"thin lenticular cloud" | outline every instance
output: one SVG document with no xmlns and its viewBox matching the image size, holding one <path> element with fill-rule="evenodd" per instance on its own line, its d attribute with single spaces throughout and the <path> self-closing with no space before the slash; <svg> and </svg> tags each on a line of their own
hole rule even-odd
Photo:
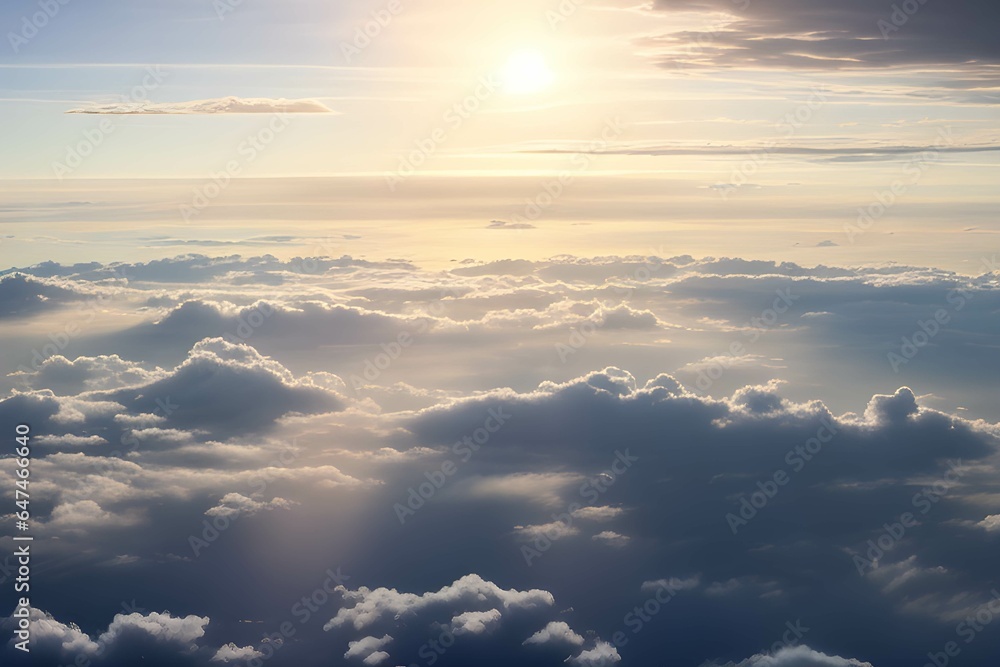
<svg viewBox="0 0 1000 667">
<path fill-rule="evenodd" d="M 752 156 L 764 153 L 772 155 L 829 157 L 841 160 L 865 160 L 890 159 L 902 156 L 912 156 L 927 153 L 987 153 L 1000 151 L 1000 145 L 968 145 L 946 146 L 941 145 L 825 147 L 819 146 L 780 146 L 763 144 L 754 146 L 696 146 L 674 145 L 625 145 L 604 147 L 590 152 L 595 154 L 649 156 Z M 567 147 L 550 147 L 524 151 L 539 154 L 578 154 L 585 151 L 579 148 Z"/>
<path fill-rule="evenodd" d="M 309 114 L 327 114 L 336 113 L 321 102 L 310 99 L 289 100 L 282 98 L 242 98 L 230 96 L 225 98 L 209 99 L 172 103 L 123 102 L 84 108 L 71 109 L 65 112 L 72 114 L 137 115 L 196 115 L 241 114 L 290 113 Z"/>
</svg>

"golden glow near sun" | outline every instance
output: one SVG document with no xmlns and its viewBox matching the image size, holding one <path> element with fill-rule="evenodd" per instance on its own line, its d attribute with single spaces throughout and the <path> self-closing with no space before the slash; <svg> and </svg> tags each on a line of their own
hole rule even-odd
<svg viewBox="0 0 1000 667">
<path fill-rule="evenodd" d="M 513 94 L 529 94 L 541 92 L 550 87 L 555 77 L 542 53 L 532 50 L 522 50 L 512 54 L 505 65 L 502 72 L 504 88 L 506 92 Z"/>
</svg>

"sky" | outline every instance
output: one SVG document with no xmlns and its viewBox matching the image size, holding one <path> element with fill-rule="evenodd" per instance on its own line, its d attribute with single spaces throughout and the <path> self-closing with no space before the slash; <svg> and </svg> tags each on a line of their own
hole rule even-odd
<svg viewBox="0 0 1000 667">
<path fill-rule="evenodd" d="M 9 0 L 0 14 L 0 440 L 0 627 L 4 665 L 493 666 L 866 667 L 981 665 L 1000 652 L 1000 503 L 998 183 L 1000 80 L 999 6 L 988 0 L 651 0 L 365 1 L 273 0 Z M 30 447 L 30 510 L 17 505 L 18 446 Z M 21 533 L 31 534 L 30 592 L 15 589 Z M 18 647 L 18 613 L 30 620 L 30 656 Z"/>
</svg>

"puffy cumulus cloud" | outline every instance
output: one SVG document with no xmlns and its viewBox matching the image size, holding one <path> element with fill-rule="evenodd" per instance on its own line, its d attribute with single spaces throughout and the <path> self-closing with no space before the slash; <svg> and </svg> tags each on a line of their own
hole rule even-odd
<svg viewBox="0 0 1000 667">
<path fill-rule="evenodd" d="M 784 405 L 784 400 L 779 391 L 782 382 L 773 380 L 765 385 L 746 386 L 736 390 L 733 394 L 730 401 L 736 408 L 751 414 L 764 414 L 780 410 Z"/>
<path fill-rule="evenodd" d="M 178 364 L 193 345 L 207 336 L 244 342 L 298 370 L 310 367 L 309 351 L 323 349 L 325 370 L 362 378 L 360 394 L 375 386 L 402 381 L 469 392 L 493 386 L 481 373 L 454 375 L 445 368 L 484 362 L 483 350 L 497 350 L 529 328 L 532 337 L 519 345 L 517 360 L 497 381 L 516 385 L 566 378 L 593 368 L 637 358 L 635 369 L 654 363 L 700 391 L 714 394 L 781 376 L 799 400 L 814 397 L 814 376 L 830 376 L 822 391 L 838 409 L 855 409 L 853 385 L 861 384 L 865 394 L 882 393 L 888 346 L 913 331 L 949 298 L 948 290 L 963 289 L 971 297 L 949 325 L 900 372 L 921 369 L 933 376 L 900 378 L 927 391 L 985 415 L 989 374 L 1000 373 L 1000 360 L 979 353 L 981 340 L 991 333 L 1000 298 L 995 282 L 922 267 L 892 266 L 845 268 L 725 258 L 651 257 L 558 258 L 527 263 L 527 274 L 510 276 L 508 264 L 484 265 L 469 276 L 421 269 L 396 262 L 368 262 L 351 258 L 280 261 L 272 257 L 210 257 L 192 255 L 138 264 L 118 265 L 38 265 L 29 269 L 39 275 L 70 276 L 75 282 L 109 280 L 116 270 L 129 276 L 130 290 L 151 295 L 148 308 L 138 315 L 148 323 L 74 340 L 74 353 L 90 356 L 113 355 L 167 368 Z M 781 289 L 797 299 L 770 327 L 755 326 Z M 402 333 L 411 334 L 413 344 L 388 365 L 377 356 Z M 283 279 L 282 285 L 233 286 L 228 278 L 236 272 Z M 416 366 L 433 370 L 433 380 L 413 382 Z M 702 376 L 721 369 L 726 377 L 713 384 Z M 553 357 L 565 362 L 555 373 L 550 372 Z M 729 353 L 734 342 L 745 344 L 740 354 Z"/>
<path fill-rule="evenodd" d="M 781 648 L 772 654 L 758 654 L 737 663 L 730 662 L 716 667 L 874 667 L 871 663 L 849 658 L 828 655 L 814 650 L 804 645 Z"/>
<path fill-rule="evenodd" d="M 523 642 L 527 645 L 555 643 L 578 647 L 583 645 L 585 641 L 584 637 L 576 633 L 566 622 L 560 621 L 554 621 L 548 623 L 545 627 L 532 635 Z"/>
<path fill-rule="evenodd" d="M 94 641 L 75 624 L 64 624 L 56 620 L 52 615 L 41 610 L 32 608 L 29 612 L 32 626 L 32 638 L 34 642 L 33 648 L 40 653 L 54 653 L 62 655 L 84 654 L 93 655 L 100 649 L 100 645 Z"/>
<path fill-rule="evenodd" d="M 577 655 L 568 659 L 567 662 L 575 667 L 604 667 L 621 662 L 621 657 L 616 647 L 609 643 L 599 640 L 594 648 L 583 651 Z"/>
<path fill-rule="evenodd" d="M 634 587 L 650 597 L 662 588 L 680 591 L 671 605 L 690 604 L 734 623 L 748 623 L 730 607 L 759 609 L 763 619 L 789 613 L 821 595 L 813 576 L 820 570 L 850 593 L 851 603 L 823 602 L 826 608 L 868 609 L 850 630 L 869 637 L 865 624 L 911 614 L 917 598 L 949 617 L 978 601 L 975 595 L 956 605 L 947 601 L 961 589 L 986 590 L 992 573 L 967 559 L 970 538 L 980 550 L 992 548 L 987 531 L 968 531 L 995 507 L 997 426 L 927 408 L 909 388 L 873 397 L 866 413 L 836 415 L 821 401 L 796 402 L 783 397 L 781 383 L 747 386 L 720 400 L 696 395 L 668 375 L 643 384 L 622 369 L 610 368 L 561 383 L 546 382 L 533 390 L 500 389 L 448 402 L 403 419 L 416 442 L 426 447 L 455 442 L 481 425 L 490 408 L 511 416 L 462 469 L 463 478 L 430 501 L 420 524 L 434 536 L 433 511 L 453 522 L 466 504 L 479 517 L 487 510 L 519 527 L 508 538 L 510 551 L 533 548 L 529 565 L 555 574 L 565 567 L 606 567 L 610 554 L 597 543 L 622 544 L 620 537 L 632 537 L 628 547 L 614 552 L 615 562 L 638 568 Z M 578 482 L 553 488 L 557 501 L 530 505 L 499 497 L 487 504 L 464 482 L 527 462 L 537 475 L 578 473 Z M 699 563 L 699 577 L 657 580 L 663 562 Z M 851 567 L 853 557 L 881 547 L 877 575 Z M 880 538 L 908 512 L 916 518 L 899 538 Z M 602 537 L 583 531 L 589 518 L 614 521 Z M 713 649 L 692 636 L 684 653 L 704 659 Z M 919 562 L 896 572 L 890 567 L 920 552 Z M 463 533 L 481 534 L 471 519 L 461 523 Z M 628 507 L 624 514 L 606 509 Z M 622 601 L 628 610 L 637 602 Z"/>
<path fill-rule="evenodd" d="M 240 114 L 335 113 L 320 101 L 306 99 L 294 100 L 263 98 L 242 98 L 230 96 L 221 98 L 172 103 L 126 102 L 73 109 L 66 112 L 76 114 L 146 115 L 169 114 L 195 115 L 200 114 Z"/>
<path fill-rule="evenodd" d="M 872 398 L 865 412 L 865 416 L 869 423 L 876 425 L 901 423 L 917 413 L 919 409 L 917 402 L 912 390 L 907 387 L 902 387 L 891 395 L 877 395 Z"/>
<path fill-rule="evenodd" d="M 79 438 L 89 438 L 85 441 L 92 445 L 98 443 L 89 435 L 100 435 L 92 431 L 112 426 L 116 415 L 125 411 L 125 407 L 118 403 L 93 396 L 73 397 L 59 397 L 50 390 L 25 392 L 13 390 L 10 395 L 0 401 L 0 424 L 14 425 L 22 423 L 37 425 L 34 432 L 41 436 L 70 436 L 65 444 L 74 447 L 84 443 Z M 49 439 L 48 446 L 54 446 L 57 441 Z"/>
<path fill-rule="evenodd" d="M 610 330 L 635 329 L 654 329 L 663 325 L 652 311 L 646 310 L 635 310 L 623 304 L 615 307 L 601 310 L 597 313 L 601 327 Z"/>
<path fill-rule="evenodd" d="M 990 283 L 912 267 L 842 269 L 726 259 L 605 258 L 458 266 L 480 276 L 335 261 L 309 279 L 286 261 L 194 257 L 132 266 L 153 298 L 138 316 L 160 321 L 75 341 L 72 350 L 20 377 L 34 388 L 0 401 L 0 425 L 27 419 L 37 425 L 32 475 L 37 524 L 51 556 L 74 566 L 47 569 L 38 602 L 56 590 L 69 617 L 96 633 L 90 601 L 107 595 L 175 609 L 176 580 L 189 581 L 206 606 L 186 609 L 241 629 L 166 664 L 275 652 L 268 665 L 306 667 L 344 655 L 354 641 L 391 636 L 392 642 L 351 659 L 354 664 L 426 664 L 431 642 L 454 635 L 455 643 L 435 664 L 462 667 L 485 655 L 496 664 L 548 664 L 601 658 L 598 640 L 626 630 L 622 663 L 651 664 L 664 654 L 695 665 L 716 656 L 742 661 L 785 633 L 784 622 L 802 616 L 812 644 L 834 655 L 919 664 L 927 650 L 910 642 L 914 632 L 941 647 L 994 583 L 997 425 L 961 417 L 939 397 L 953 397 L 981 416 L 996 363 L 985 349 L 999 304 Z M 256 641 L 256 632 L 315 587 L 319 573 L 335 562 L 357 578 L 311 615 L 331 621 L 324 636 L 316 623 L 282 645 Z M 929 372 L 887 375 L 884 354 L 895 335 L 911 331 L 955 287 L 971 291 L 960 317 L 912 362 Z M 434 326 L 350 403 L 343 382 L 437 298 Z M 554 345 L 569 338 L 564 326 L 625 305 L 629 315 L 653 313 L 662 326 L 593 337 L 561 366 Z M 750 341 L 746 352 L 760 363 L 729 367 L 708 396 L 683 365 L 727 353 L 732 340 Z M 402 527 L 393 506 L 436 475 L 447 458 L 457 466 Z M 777 327 L 762 332 L 748 324 L 788 286 L 802 299 Z M 197 337 L 206 330 L 230 335 L 264 303 L 275 311 L 242 345 Z M 237 512 L 259 516 L 233 524 L 207 549 L 192 554 L 188 539 Z M 625 614 L 668 599 L 670 607 L 633 640 Z M 76 281 L 109 280 L 105 265 L 37 268 Z M 984 632 L 962 657 L 987 664 L 998 644 Z M 282 562 L 281 577 L 249 596 L 245 586 Z M 632 538 L 627 548 L 609 549 L 591 537 L 603 532 Z M 98 642 L 67 625 L 56 644 Z M 0 485 L 12 489 L 14 462 L 0 458 Z M 142 630 L 147 665 L 162 657 Z M 486 439 L 466 460 L 456 444 Z M 916 519 L 898 539 L 900 516 L 909 511 Z M 741 628 L 741 633 L 704 633 L 706 625 Z M 166 361 L 151 357 L 172 344 L 178 355 Z M 341 331 L 312 331 L 306 323 L 346 327 Z M 297 502 L 294 517 L 277 511 L 285 502 Z M 964 390 L 951 393 L 938 379 L 950 378 Z M 859 575 L 853 556 L 874 561 Z M 528 564 L 522 547 L 541 553 Z M 950 364 L 935 367 L 942 348 Z"/>
<path fill-rule="evenodd" d="M 227 494 L 220 499 L 219 504 L 211 508 L 204 513 L 208 516 L 221 517 L 252 516 L 261 512 L 277 509 L 289 509 L 297 503 L 276 497 L 269 501 L 259 501 L 235 492 Z"/>
<path fill-rule="evenodd" d="M 145 385 L 105 393 L 133 411 L 139 410 L 148 402 L 158 399 L 171 405 L 168 421 L 183 428 L 202 428 L 214 433 L 231 435 L 258 431 L 273 425 L 276 420 L 289 413 L 320 413 L 341 410 L 346 403 L 337 394 L 299 381 L 285 367 L 248 346 L 229 343 L 221 339 L 207 339 L 195 345 L 184 362 L 164 377 Z"/>
<path fill-rule="evenodd" d="M 140 661 L 153 665 L 185 665 L 208 664 L 205 653 L 197 643 L 204 635 L 210 618 L 193 615 L 178 617 L 165 612 L 144 614 L 136 612 L 116 615 L 106 631 L 94 638 L 85 633 L 75 623 L 64 624 L 46 612 L 33 608 L 29 610 L 32 627 L 32 656 L 34 664 L 70 664 L 84 660 L 89 664 L 105 667 L 124 664 L 135 664 Z"/>
<path fill-rule="evenodd" d="M 553 606 L 554 602 L 552 594 L 543 590 L 534 589 L 523 591 L 512 589 L 505 590 L 475 574 L 470 574 L 437 591 L 421 594 L 401 593 L 394 589 L 379 588 L 374 590 L 364 587 L 354 590 L 339 587 L 345 602 L 353 605 L 342 608 L 323 628 L 327 630 L 351 625 L 355 630 L 362 630 L 389 618 L 413 616 L 426 611 L 454 609 L 460 607 L 480 607 L 487 604 L 500 606 L 504 609 L 534 609 Z"/>
<path fill-rule="evenodd" d="M 438 322 L 434 318 L 398 316 L 354 306 L 332 305 L 320 301 L 282 300 L 256 301 L 240 307 L 228 302 L 205 299 L 187 299 L 154 321 L 138 325 L 120 332 L 111 338 L 117 350 L 124 350 L 136 357 L 148 358 L 150 344 L 162 347 L 157 353 L 162 359 L 171 358 L 179 348 L 186 349 L 204 338 L 221 338 L 230 343 L 248 343 L 261 350 L 302 351 L 330 345 L 370 346 L 375 341 L 396 341 L 402 332 L 414 336 L 433 328 Z"/>
<path fill-rule="evenodd" d="M 192 615 L 184 617 L 175 617 L 167 613 L 154 613 L 146 615 L 136 613 L 116 615 L 105 633 L 99 637 L 99 641 L 108 644 L 130 635 L 139 634 L 147 635 L 159 641 L 189 644 L 205 634 L 205 628 L 209 622 L 209 618 Z"/>
<path fill-rule="evenodd" d="M 185 360 L 171 371 L 146 372 L 129 363 L 113 358 L 80 360 L 43 367 L 39 372 L 46 373 L 55 368 L 83 370 L 84 375 L 99 367 L 96 381 L 121 388 L 85 391 L 73 396 L 59 396 L 50 389 L 23 392 L 16 390 L 0 402 L 0 421 L 10 424 L 24 422 L 39 425 L 39 436 L 70 436 L 62 444 L 69 448 L 83 443 L 72 436 L 91 438 L 88 443 L 99 443 L 90 436 L 101 437 L 120 453 L 136 449 L 139 440 L 179 443 L 190 438 L 181 432 L 188 431 L 225 438 L 268 429 L 285 415 L 330 413 L 342 410 L 347 404 L 343 397 L 306 378 L 298 379 L 281 364 L 260 354 L 253 347 L 228 343 L 220 339 L 206 339 L 194 345 Z M 115 377 L 114 366 L 123 374 Z"/>
<path fill-rule="evenodd" d="M 618 444 L 626 441 L 631 451 L 643 450 L 659 461 L 670 449 L 657 449 L 651 440 L 635 436 L 667 431 L 682 457 L 672 456 L 674 466 L 726 465 L 727 460 L 740 466 L 771 450 L 771 458 L 781 464 L 786 452 L 820 434 L 825 440 L 836 435 L 839 445 L 823 459 L 827 470 L 854 468 L 853 457 L 862 457 L 885 473 L 891 461 L 896 473 L 928 469 L 950 457 L 981 458 L 995 451 L 995 427 L 917 406 L 912 391 L 903 387 L 892 396 L 875 396 L 865 416 L 845 415 L 838 419 L 821 402 L 795 403 L 780 397 L 777 384 L 739 389 L 725 401 L 695 395 L 670 376 L 661 375 L 639 387 L 633 375 L 621 369 L 610 368 L 563 383 L 543 382 L 536 390 L 519 393 L 505 388 L 427 409 L 407 419 L 406 426 L 423 443 L 451 443 L 480 426 L 491 408 L 512 415 L 477 455 L 479 459 L 513 456 L 515 451 L 537 457 L 551 456 L 553 462 L 565 456 L 578 463 L 611 460 Z M 766 442 L 765 433 L 781 433 L 777 441 Z"/>
<path fill-rule="evenodd" d="M 127 515 L 118 515 L 104 510 L 98 503 L 91 500 L 82 500 L 74 502 L 65 502 L 58 505 L 51 511 L 48 520 L 40 526 L 47 531 L 57 530 L 61 529 L 73 532 L 82 532 L 97 528 L 103 529 L 128 526 L 137 523 L 139 519 L 134 513 Z"/>
<path fill-rule="evenodd" d="M 240 647 L 233 643 L 229 643 L 219 648 L 217 652 L 211 658 L 211 662 L 221 662 L 225 663 L 241 661 L 246 661 L 263 658 L 265 654 L 259 651 L 252 646 Z"/>
<path fill-rule="evenodd" d="M 975 525 L 989 532 L 1000 532 L 1000 514 L 996 515 L 991 515 L 986 517 Z"/>
<path fill-rule="evenodd" d="M 56 281 L 36 278 L 20 273 L 15 273 L 0 277 L 0 319 L 5 319 L 25 316 L 72 301 L 83 299 L 84 295 Z"/>
<path fill-rule="evenodd" d="M 472 611 L 464 612 L 453 617 L 450 623 L 451 631 L 457 635 L 469 634 L 478 635 L 486 634 L 499 626 L 502 616 L 501 612 L 495 608 L 487 611 Z"/>
<path fill-rule="evenodd" d="M 160 369 L 148 370 L 138 363 L 125 360 L 117 355 L 111 355 L 92 357 L 79 357 L 72 361 L 61 355 L 54 355 L 47 358 L 33 370 L 22 370 L 12 375 L 34 389 L 49 389 L 59 395 L 73 395 L 92 390 L 111 389 L 132 385 L 147 384 L 166 374 Z"/>
<path fill-rule="evenodd" d="M 392 657 L 386 651 L 377 651 L 368 655 L 362 662 L 366 665 L 381 665 Z"/>
<path fill-rule="evenodd" d="M 387 634 L 379 638 L 371 636 L 363 638 L 359 640 L 349 642 L 348 649 L 344 655 L 344 659 L 356 658 L 360 658 L 367 664 L 379 664 L 382 660 L 382 655 L 388 655 L 381 651 L 381 649 L 391 643 L 393 638 Z M 372 662 L 367 661 L 374 654 L 380 656 Z"/>
<path fill-rule="evenodd" d="M 542 309 L 525 309 L 502 311 L 493 311 L 481 319 L 477 324 L 492 327 L 514 324 L 519 324 L 541 330 L 570 327 L 578 329 L 585 335 L 593 335 L 599 331 L 647 331 L 660 329 L 666 326 L 652 311 L 635 309 L 625 304 L 611 304 L 592 301 L 577 301 L 570 299 L 565 299 Z M 465 322 L 465 326 L 475 326 L 476 322 Z"/>
<path fill-rule="evenodd" d="M 366 659 L 374 655 L 371 664 L 392 660 L 392 664 L 409 664 L 415 656 L 424 661 L 435 655 L 434 662 L 450 665 L 468 664 L 478 656 L 490 655 L 501 665 L 527 660 L 530 665 L 539 660 L 563 662 L 570 652 L 582 654 L 585 640 L 564 621 L 550 620 L 555 598 L 550 592 L 536 589 L 522 590 L 505 590 L 477 575 L 468 575 L 437 591 L 420 594 L 401 593 L 394 589 L 361 587 L 355 590 L 338 587 L 345 604 L 323 628 L 340 636 L 351 631 L 368 633 L 358 639 L 349 641 L 345 658 Z M 601 651 L 599 642 L 592 651 Z"/>
</svg>

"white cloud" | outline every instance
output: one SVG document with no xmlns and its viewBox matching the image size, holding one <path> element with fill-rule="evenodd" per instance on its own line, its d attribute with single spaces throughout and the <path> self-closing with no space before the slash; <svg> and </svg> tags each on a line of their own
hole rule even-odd
<svg viewBox="0 0 1000 667">
<path fill-rule="evenodd" d="M 609 665 L 621 662 L 621 657 L 616 647 L 609 643 L 599 640 L 593 649 L 583 651 L 577 655 L 567 659 L 566 662 L 576 667 L 606 667 Z"/>
<path fill-rule="evenodd" d="M 579 529 L 560 521 L 540 525 L 518 526 L 515 527 L 515 533 L 520 540 L 531 541 L 544 538 L 554 541 L 579 534 Z"/>
<path fill-rule="evenodd" d="M 492 609 L 487 611 L 474 611 L 464 612 L 453 617 L 450 624 L 453 632 L 457 635 L 467 634 L 480 635 L 491 631 L 499 626 L 502 616 L 500 611 L 496 609 Z"/>
<path fill-rule="evenodd" d="M 261 512 L 277 509 L 289 509 L 297 503 L 276 497 L 269 501 L 258 501 L 236 492 L 227 494 L 221 498 L 218 505 L 211 508 L 204 513 L 208 516 L 219 517 L 252 516 Z"/>
<path fill-rule="evenodd" d="M 598 522 L 608 522 L 623 515 L 625 510 L 619 507 L 603 506 L 588 506 L 576 510 L 572 512 L 572 516 L 576 518 Z"/>
<path fill-rule="evenodd" d="M 233 643 L 229 643 L 219 648 L 211 659 L 214 662 L 222 662 L 226 663 L 240 661 L 246 661 L 262 658 L 265 654 L 259 651 L 252 646 L 240 647 Z"/>
<path fill-rule="evenodd" d="M 318 113 L 335 113 L 320 101 L 305 99 L 294 100 L 262 98 L 229 97 L 172 103 L 126 102 L 73 109 L 66 112 L 76 114 L 146 115 L 165 114 L 175 114 L 188 115 L 205 114 Z"/>
<path fill-rule="evenodd" d="M 376 658 L 376 662 L 368 662 L 367 661 L 373 654 L 386 655 L 383 653 L 379 653 L 381 649 L 391 643 L 393 638 L 390 635 L 386 634 L 380 638 L 372 636 L 349 642 L 348 649 L 344 655 L 344 659 L 359 658 L 366 661 L 365 664 L 377 664 L 381 661 L 381 657 Z"/>
<path fill-rule="evenodd" d="M 828 655 L 814 650 L 804 645 L 782 648 L 773 654 L 759 654 L 738 663 L 729 663 L 721 667 L 874 667 L 871 663 L 865 662 L 855 659 Z"/>
<path fill-rule="evenodd" d="M 394 589 L 379 588 L 374 590 L 364 587 L 354 590 L 341 589 L 346 602 L 354 605 L 343 608 L 324 626 L 325 630 L 351 625 L 355 630 L 362 630 L 386 618 L 403 617 L 419 613 L 431 607 L 449 607 L 453 608 L 474 604 L 478 606 L 486 603 L 497 604 L 504 609 L 532 609 L 549 607 L 555 603 L 551 592 L 535 589 L 520 591 L 513 589 L 505 590 L 475 574 L 470 574 L 437 591 L 420 594 L 402 593 Z"/>
<path fill-rule="evenodd" d="M 976 525 L 984 529 L 989 532 L 996 532 L 1000 531 L 1000 514 L 992 515 L 986 517 Z"/>
<path fill-rule="evenodd" d="M 629 536 L 622 535 L 613 531 L 602 531 L 602 532 L 592 536 L 592 540 L 610 547 L 619 548 L 625 547 L 631 540 Z"/>
<path fill-rule="evenodd" d="M 536 644 L 562 643 L 574 646 L 582 646 L 585 641 L 583 637 L 572 630 L 572 629 L 566 622 L 560 621 L 554 621 L 548 623 L 545 627 L 534 634 L 524 641 L 525 645 Z"/>
</svg>

